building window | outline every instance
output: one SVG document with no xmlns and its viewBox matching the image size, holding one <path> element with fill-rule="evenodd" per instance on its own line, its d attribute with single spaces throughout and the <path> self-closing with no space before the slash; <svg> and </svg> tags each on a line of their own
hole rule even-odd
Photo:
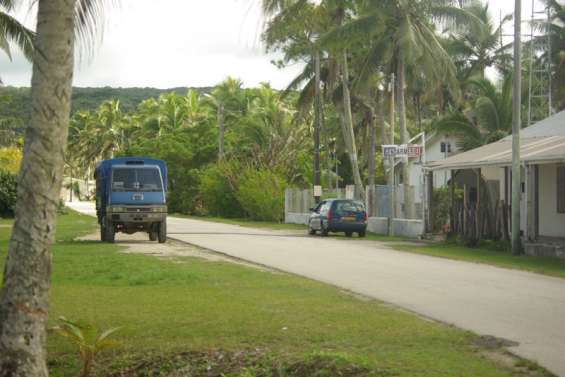
<svg viewBox="0 0 565 377">
<path fill-rule="evenodd" d="M 557 213 L 565 213 L 565 166 L 558 166 L 557 169 Z"/>
</svg>

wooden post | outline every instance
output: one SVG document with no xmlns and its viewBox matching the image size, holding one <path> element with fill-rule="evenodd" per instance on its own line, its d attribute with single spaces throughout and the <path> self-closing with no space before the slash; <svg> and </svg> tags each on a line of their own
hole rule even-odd
<svg viewBox="0 0 565 377">
<path fill-rule="evenodd" d="M 463 201 L 463 234 L 466 235 L 468 229 L 467 225 L 468 209 L 467 200 L 468 202 L 468 191 L 467 186 L 468 185 L 464 184 Z"/>
<path fill-rule="evenodd" d="M 427 232 L 434 232 L 434 213 L 433 208 L 434 204 L 433 199 L 433 190 L 434 186 L 433 177 L 433 173 L 431 170 L 427 175 L 427 202 L 426 206 L 427 214 L 426 218 L 427 224 Z"/>
<path fill-rule="evenodd" d="M 456 217 L 458 212 L 455 207 L 455 175 L 453 170 L 450 170 L 450 197 L 451 205 L 450 226 L 450 233 L 453 234 L 456 232 L 455 225 Z"/>
<path fill-rule="evenodd" d="M 481 170 L 479 167 L 476 171 L 477 178 L 476 183 L 477 187 L 476 190 L 477 196 L 476 200 L 475 219 L 475 234 L 477 242 L 481 239 L 481 213 L 480 208 L 481 200 Z"/>
</svg>

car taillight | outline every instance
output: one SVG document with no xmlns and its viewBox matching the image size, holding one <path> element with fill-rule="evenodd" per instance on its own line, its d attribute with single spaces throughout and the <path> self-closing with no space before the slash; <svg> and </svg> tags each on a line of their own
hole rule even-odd
<svg viewBox="0 0 565 377">
<path fill-rule="evenodd" d="M 327 216 L 327 220 L 330 221 L 331 221 L 332 217 L 332 212 L 330 211 L 328 211 Z"/>
<path fill-rule="evenodd" d="M 368 215 L 366 211 L 363 213 L 364 217 L 364 221 L 367 221 L 368 219 Z"/>
</svg>

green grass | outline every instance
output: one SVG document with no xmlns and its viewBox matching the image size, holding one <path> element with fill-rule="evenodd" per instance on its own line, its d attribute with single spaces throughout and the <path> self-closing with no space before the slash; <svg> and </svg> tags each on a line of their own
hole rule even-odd
<svg viewBox="0 0 565 377">
<path fill-rule="evenodd" d="M 117 336 L 124 345 L 109 355 L 105 364 L 118 364 L 138 358 L 190 350 L 222 349 L 235 351 L 241 349 L 265 349 L 277 359 L 298 358 L 314 353 L 337 354 L 370 367 L 386 376 L 511 376 L 517 373 L 484 357 L 474 345 L 476 335 L 422 319 L 411 314 L 391 308 L 374 301 L 362 301 L 331 286 L 291 275 L 258 270 L 228 263 L 213 262 L 189 257 L 166 260 L 144 255 L 118 253 L 119 245 L 72 241 L 75 236 L 96 229 L 94 218 L 71 213 L 60 216 L 57 231 L 57 244 L 53 246 L 53 272 L 50 313 L 51 325 L 61 314 L 72 320 L 88 321 L 101 328 L 123 326 Z M 75 351 L 60 337 L 48 336 L 49 363 L 52 376 L 77 375 Z M 0 265 L 6 254 L 10 228 L 0 228 Z"/>
<path fill-rule="evenodd" d="M 463 261 L 488 264 L 499 267 L 523 270 L 546 275 L 565 278 L 565 260 L 559 258 L 526 256 L 514 256 L 509 251 L 495 250 L 491 248 L 487 245 L 475 248 L 471 248 L 447 243 L 442 243 L 428 246 L 413 245 L 394 245 L 393 247 L 397 250 Z"/>
</svg>

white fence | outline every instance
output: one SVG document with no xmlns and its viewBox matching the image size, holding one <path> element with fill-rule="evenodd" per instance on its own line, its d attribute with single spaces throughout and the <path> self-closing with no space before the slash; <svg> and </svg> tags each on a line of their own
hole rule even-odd
<svg viewBox="0 0 565 377">
<path fill-rule="evenodd" d="M 423 196 L 418 187 L 410 186 L 410 190 L 405 190 L 402 185 L 395 186 L 394 205 L 395 214 L 392 220 L 393 235 L 416 238 L 424 234 L 424 223 L 422 219 Z M 382 185 L 376 185 L 373 190 L 366 188 L 365 203 L 369 216 L 368 231 L 379 234 L 388 234 L 389 224 L 391 216 L 390 187 Z M 312 189 L 289 189 L 285 190 L 285 223 L 307 224 L 311 208 L 315 206 L 315 202 Z M 354 186 L 348 186 L 344 189 L 324 191 L 322 199 L 333 198 L 354 198 Z M 412 218 L 407 218 L 405 202 L 406 192 L 413 196 L 414 209 Z"/>
</svg>

